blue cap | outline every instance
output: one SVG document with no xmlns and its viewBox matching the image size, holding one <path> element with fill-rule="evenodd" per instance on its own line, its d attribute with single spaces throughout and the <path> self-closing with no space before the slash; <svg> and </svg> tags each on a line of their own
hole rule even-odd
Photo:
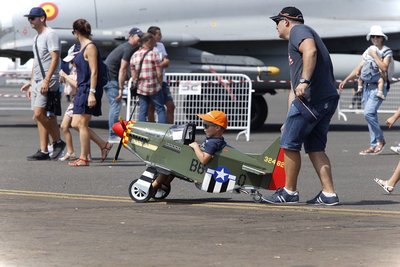
<svg viewBox="0 0 400 267">
<path fill-rule="evenodd" d="M 40 17 L 44 16 L 47 17 L 47 16 L 43 8 L 39 7 L 35 7 L 31 9 L 29 14 L 24 15 L 24 17 Z"/>
<path fill-rule="evenodd" d="M 143 35 L 143 33 L 139 28 L 135 27 L 133 28 L 129 31 L 129 35 L 138 35 L 140 37 L 144 36 Z"/>
</svg>

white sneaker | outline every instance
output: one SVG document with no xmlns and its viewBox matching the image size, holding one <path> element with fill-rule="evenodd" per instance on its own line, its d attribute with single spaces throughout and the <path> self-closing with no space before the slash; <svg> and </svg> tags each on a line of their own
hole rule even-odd
<svg viewBox="0 0 400 267">
<path fill-rule="evenodd" d="M 58 159 L 60 161 L 64 161 L 75 160 L 76 158 L 76 156 L 74 152 L 70 154 L 71 153 L 66 152 L 64 156 Z"/>
<path fill-rule="evenodd" d="M 119 143 L 121 139 L 120 137 L 116 136 L 112 137 L 109 137 L 108 142 L 109 143 L 114 144 L 115 143 Z"/>
<path fill-rule="evenodd" d="M 53 144 L 48 144 L 47 149 L 48 147 L 49 156 L 51 157 L 53 153 L 54 147 L 53 149 Z"/>
<path fill-rule="evenodd" d="M 400 146 L 391 146 L 390 149 L 394 152 L 398 154 L 400 154 Z"/>
</svg>

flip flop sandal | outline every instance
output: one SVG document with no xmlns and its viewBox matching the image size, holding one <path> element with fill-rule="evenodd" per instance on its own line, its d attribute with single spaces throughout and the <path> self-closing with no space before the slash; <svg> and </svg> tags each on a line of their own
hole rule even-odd
<svg viewBox="0 0 400 267">
<path fill-rule="evenodd" d="M 69 162 L 68 165 L 74 167 L 78 167 L 89 166 L 89 161 L 84 159 L 78 158 L 78 159 L 72 162 Z"/>
<path fill-rule="evenodd" d="M 393 190 L 394 188 L 393 186 L 389 186 L 387 185 L 387 181 L 384 181 L 378 178 L 374 178 L 374 181 L 384 190 L 388 193 L 390 194 Z"/>
<path fill-rule="evenodd" d="M 367 149 L 360 152 L 358 153 L 361 155 L 375 155 L 376 151 L 375 153 L 375 148 L 371 147 Z"/>
<path fill-rule="evenodd" d="M 376 155 L 380 154 L 383 150 L 386 144 L 384 141 L 382 142 L 378 142 L 377 146 L 375 147 L 374 151 Z"/>
</svg>

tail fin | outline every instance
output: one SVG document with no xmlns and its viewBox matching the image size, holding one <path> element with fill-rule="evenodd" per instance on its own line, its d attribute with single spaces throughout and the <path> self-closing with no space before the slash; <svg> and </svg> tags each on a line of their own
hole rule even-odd
<svg viewBox="0 0 400 267">
<path fill-rule="evenodd" d="M 279 188 L 284 187 L 286 179 L 284 167 L 284 150 L 280 148 L 278 155 L 272 175 L 269 185 L 268 184 L 268 189 L 273 190 L 275 190 Z"/>
<path fill-rule="evenodd" d="M 277 138 L 272 145 L 267 148 L 264 153 L 260 156 L 259 160 L 263 162 L 263 163 L 267 165 L 267 171 L 272 174 L 270 182 L 267 189 L 274 190 L 284 186 L 286 179 L 284 169 L 284 151 L 280 147 L 280 138 Z"/>
</svg>

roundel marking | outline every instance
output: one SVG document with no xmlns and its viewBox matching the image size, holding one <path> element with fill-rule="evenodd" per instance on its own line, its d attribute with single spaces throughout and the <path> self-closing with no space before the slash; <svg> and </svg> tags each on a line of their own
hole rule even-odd
<svg viewBox="0 0 400 267">
<path fill-rule="evenodd" d="M 47 20 L 52 20 L 56 18 L 58 14 L 58 8 L 55 4 L 50 2 L 46 2 L 41 4 L 40 7 L 42 7 L 46 13 L 47 17 Z"/>
</svg>

